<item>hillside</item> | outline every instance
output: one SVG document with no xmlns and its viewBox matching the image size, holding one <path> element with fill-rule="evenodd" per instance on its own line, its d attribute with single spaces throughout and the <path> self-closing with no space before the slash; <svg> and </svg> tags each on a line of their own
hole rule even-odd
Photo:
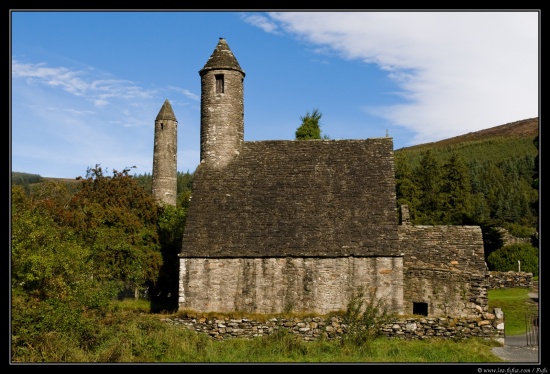
<svg viewBox="0 0 550 374">
<path fill-rule="evenodd" d="M 448 206 L 456 206 L 455 219 L 466 218 L 471 222 L 487 222 L 514 231 L 516 237 L 529 237 L 538 227 L 538 183 L 535 178 L 534 169 L 539 150 L 535 145 L 534 140 L 539 134 L 539 118 L 531 118 L 430 143 L 421 144 L 395 150 L 396 188 L 398 205 L 407 204 L 411 212 L 415 212 L 414 224 L 438 224 L 454 222 Z M 425 208 L 431 202 L 433 207 Z M 462 207 L 457 203 L 462 200 Z M 423 191 L 431 189 L 429 193 Z"/>
<path fill-rule="evenodd" d="M 474 132 L 469 133 L 435 142 L 427 143 L 402 148 L 399 150 L 418 150 L 426 147 L 433 148 L 446 147 L 460 143 L 471 142 L 486 140 L 490 138 L 509 137 L 526 137 L 534 139 L 539 134 L 539 117 L 526 119 Z"/>
</svg>

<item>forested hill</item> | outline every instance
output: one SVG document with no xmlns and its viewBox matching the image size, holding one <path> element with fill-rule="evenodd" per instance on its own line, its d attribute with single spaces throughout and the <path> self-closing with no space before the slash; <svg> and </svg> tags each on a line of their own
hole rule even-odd
<svg viewBox="0 0 550 374">
<path fill-rule="evenodd" d="M 535 117 L 497 126 L 474 132 L 472 132 L 462 135 L 441 140 L 436 142 L 426 143 L 408 147 L 401 148 L 398 150 L 416 150 L 426 148 L 431 148 L 448 147 L 448 146 L 466 142 L 475 142 L 485 140 L 492 138 L 509 137 L 513 137 L 520 138 L 524 137 L 533 139 L 539 134 L 539 118 Z"/>
<path fill-rule="evenodd" d="M 539 198 L 538 181 L 539 123 L 538 118 L 531 118 L 431 143 L 427 143 L 399 149 L 394 152 L 395 159 L 396 191 L 398 205 L 409 205 L 413 224 L 469 224 L 494 225 L 506 228 L 516 236 L 527 237 L 537 231 Z"/>
<path fill-rule="evenodd" d="M 535 117 L 498 126 L 479 131 L 473 132 L 439 141 L 401 148 L 395 151 L 396 160 L 406 160 L 413 167 L 418 166 L 421 157 L 429 149 L 438 161 L 444 162 L 453 154 L 458 154 L 467 164 L 488 162 L 498 164 L 511 160 L 527 158 L 531 160 L 539 153 L 534 141 L 539 133 L 539 118 Z"/>
</svg>

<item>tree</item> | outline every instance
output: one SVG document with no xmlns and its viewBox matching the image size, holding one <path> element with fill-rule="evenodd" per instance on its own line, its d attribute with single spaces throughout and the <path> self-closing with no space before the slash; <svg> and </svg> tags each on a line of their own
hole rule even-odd
<svg viewBox="0 0 550 374">
<path fill-rule="evenodd" d="M 539 186 L 539 153 L 538 151 L 534 159 L 534 163 L 532 179 L 532 186 L 533 188 L 538 190 Z M 539 137 L 538 135 L 534 138 L 533 143 L 533 145 L 537 148 L 537 152 L 539 148 Z"/>
<path fill-rule="evenodd" d="M 410 163 L 404 160 L 403 157 L 396 155 L 395 160 L 396 195 L 397 206 L 408 205 L 411 219 L 414 222 L 416 208 L 420 205 L 418 186 L 414 182 L 414 178 Z"/>
<path fill-rule="evenodd" d="M 15 172 L 11 171 L 11 181 L 12 185 L 14 184 L 23 186 L 27 195 L 30 191 L 30 185 L 33 184 L 38 183 L 43 181 L 43 179 L 40 175 L 36 174 L 32 174 L 19 172 Z"/>
<path fill-rule="evenodd" d="M 304 140 L 321 139 L 321 131 L 319 122 L 322 116 L 322 114 L 319 110 L 315 108 L 310 115 L 309 110 L 305 116 L 299 117 L 302 123 L 297 129 L 295 134 L 296 140 Z"/>
<path fill-rule="evenodd" d="M 535 156 L 534 163 L 532 181 L 532 186 L 535 190 L 539 191 L 539 151 L 538 153 L 539 147 L 539 136 L 537 135 L 534 140 L 533 143 L 537 150 L 537 155 Z M 538 219 L 537 222 L 537 229 L 535 233 L 531 238 L 531 243 L 534 247 L 539 248 L 539 238 Z M 536 202 L 533 202 L 532 205 L 537 217 L 539 216 L 539 199 L 537 199 Z"/>
<path fill-rule="evenodd" d="M 177 309 L 178 305 L 179 271 L 179 259 L 178 255 L 181 251 L 182 245 L 183 234 L 187 212 L 186 207 L 175 207 L 167 204 L 160 207 L 159 217 L 157 226 L 163 261 L 156 284 L 151 284 L 149 289 L 151 298 L 152 310 L 170 310 Z"/>
<path fill-rule="evenodd" d="M 539 276 L 538 249 L 526 243 L 517 243 L 504 246 L 490 254 L 486 260 L 490 270 L 507 272 L 505 271 L 517 271 L 519 267 L 522 271 L 531 273 L 535 276 Z"/>
<path fill-rule="evenodd" d="M 82 244 L 79 233 L 66 223 L 66 218 L 71 216 L 62 211 L 63 205 L 59 204 L 66 199 L 61 190 L 50 184 L 37 185 L 34 193 L 27 197 L 22 186 L 12 186 L 11 249 L 11 302 L 12 350 L 20 355 L 24 355 L 31 350 L 37 350 L 42 343 L 55 346 L 57 339 L 70 342 L 75 346 L 87 344 L 97 332 L 93 317 L 104 313 L 116 290 L 108 284 L 94 279 L 90 260 L 90 251 Z M 58 191 L 57 196 L 47 196 L 47 191 Z"/>
<path fill-rule="evenodd" d="M 180 172 L 177 173 L 177 202 L 176 206 L 181 207 L 187 209 L 192 194 L 193 174 L 188 171 L 186 173 Z"/>
<path fill-rule="evenodd" d="M 74 196 L 69 206 L 74 212 L 73 226 L 82 236 L 83 241 L 92 254 L 90 260 L 94 267 L 94 277 L 120 283 L 125 289 L 134 289 L 137 298 L 138 292 L 157 280 L 159 270 L 162 263 L 162 258 L 157 230 L 158 211 L 159 207 L 150 192 L 139 186 L 136 180 L 128 175 L 128 168 L 119 173 L 114 169 L 112 178 L 105 176 L 101 167 L 97 164 L 95 168 L 88 169 L 86 179 L 82 181 L 82 187 Z"/>
<path fill-rule="evenodd" d="M 431 150 L 427 150 L 421 158 L 419 166 L 415 169 L 414 176 L 415 181 L 419 187 L 421 204 L 418 208 L 419 224 L 440 224 L 441 218 L 441 201 L 440 196 L 441 174 L 441 170 L 438 162 Z"/>
<path fill-rule="evenodd" d="M 484 256 L 486 261 L 491 254 L 495 251 L 503 247 L 504 243 L 504 239 L 503 234 L 499 227 L 491 223 L 484 222 L 480 224 L 482 232 L 484 247 Z"/>
<path fill-rule="evenodd" d="M 443 219 L 445 224 L 459 225 L 463 224 L 465 218 L 471 215 L 471 186 L 468 169 L 462 158 L 455 153 L 453 153 L 447 162 L 444 164 L 442 182 L 441 186 Z"/>
<path fill-rule="evenodd" d="M 84 265 L 87 261 L 87 251 L 79 245 L 77 234 L 69 227 L 61 223 L 53 216 L 57 213 L 56 209 L 49 211 L 45 209 L 41 201 L 36 202 L 26 197 L 22 186 L 12 186 L 12 229 L 11 233 L 12 277 L 13 286 L 19 286 L 28 293 L 41 300 L 48 298 L 54 298 L 62 300 L 74 297 L 74 285 L 81 284 L 86 280 L 87 274 Z"/>
</svg>

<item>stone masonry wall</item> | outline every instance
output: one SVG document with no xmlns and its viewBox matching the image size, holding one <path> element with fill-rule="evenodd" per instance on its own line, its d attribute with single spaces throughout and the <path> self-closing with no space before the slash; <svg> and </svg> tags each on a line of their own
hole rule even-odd
<svg viewBox="0 0 550 374">
<path fill-rule="evenodd" d="M 413 313 L 415 303 L 426 303 L 428 308 L 428 316 L 474 316 L 487 312 L 488 304 L 487 288 L 484 276 L 447 270 L 410 268 L 405 271 L 404 278 L 404 313 Z"/>
<path fill-rule="evenodd" d="M 509 288 L 520 287 L 524 287 L 529 288 L 533 287 L 533 274 L 524 272 L 515 272 L 511 271 L 507 272 L 502 272 L 490 271 L 487 277 L 487 281 L 489 289 Z"/>
<path fill-rule="evenodd" d="M 415 304 L 426 303 L 429 316 L 450 315 L 459 317 L 472 316 L 487 312 L 488 304 L 485 276 L 486 270 L 484 256 L 482 233 L 479 226 L 414 226 L 404 223 L 399 226 L 399 237 L 404 258 L 403 266 L 404 270 L 404 313 L 412 315 Z"/>
<path fill-rule="evenodd" d="M 239 71 L 223 69 L 219 70 L 210 70 L 201 77 L 201 161 L 207 162 L 216 167 L 223 167 L 240 152 L 244 138 L 244 128 L 243 73 Z M 224 86 L 224 93 L 216 93 L 216 75 L 223 76 Z"/>
<path fill-rule="evenodd" d="M 176 206 L 177 196 L 177 127 L 178 123 L 174 116 L 173 118 L 157 118 L 155 121 L 154 144 L 154 151 L 152 177 L 152 193 L 158 202 Z M 170 114 L 174 115 L 170 107 Z M 171 105 L 168 102 L 164 105 Z"/>
<path fill-rule="evenodd" d="M 345 310 L 354 293 L 362 291 L 367 295 L 374 291 L 377 299 L 383 299 L 388 309 L 397 314 L 402 313 L 403 286 L 402 257 L 365 257 L 319 258 L 254 258 L 224 259 L 180 258 L 179 309 L 203 312 L 243 312 L 265 314 L 289 312 L 305 312 L 321 314 Z"/>
<path fill-rule="evenodd" d="M 178 317 L 164 318 L 165 322 L 205 334 L 216 340 L 223 340 L 235 338 L 252 338 L 264 336 L 285 329 L 299 336 L 306 341 L 312 341 L 324 338 L 329 340 L 342 338 L 348 331 L 348 327 L 341 317 L 315 317 L 293 318 L 274 317 L 262 322 L 245 318 L 217 317 Z M 500 309 L 495 309 L 493 313 L 486 313 L 476 318 L 420 317 L 403 317 L 381 326 L 381 333 L 389 338 L 409 339 L 409 340 L 437 338 L 448 339 L 462 339 L 474 337 L 497 339 L 504 341 L 504 316 Z"/>
</svg>

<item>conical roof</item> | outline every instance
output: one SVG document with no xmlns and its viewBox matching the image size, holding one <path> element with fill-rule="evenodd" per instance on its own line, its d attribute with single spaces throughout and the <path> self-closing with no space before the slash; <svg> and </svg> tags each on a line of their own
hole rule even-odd
<svg viewBox="0 0 550 374">
<path fill-rule="evenodd" d="M 224 38 L 220 37 L 217 45 L 214 51 L 208 60 L 203 68 L 198 72 L 201 76 L 208 70 L 215 70 L 221 69 L 236 70 L 241 72 L 244 77 L 245 73 L 241 68 L 238 62 L 233 54 Z"/>
<path fill-rule="evenodd" d="M 172 120 L 177 121 L 177 120 L 174 113 L 172 108 L 170 102 L 166 99 L 156 118 L 156 120 Z"/>
</svg>

